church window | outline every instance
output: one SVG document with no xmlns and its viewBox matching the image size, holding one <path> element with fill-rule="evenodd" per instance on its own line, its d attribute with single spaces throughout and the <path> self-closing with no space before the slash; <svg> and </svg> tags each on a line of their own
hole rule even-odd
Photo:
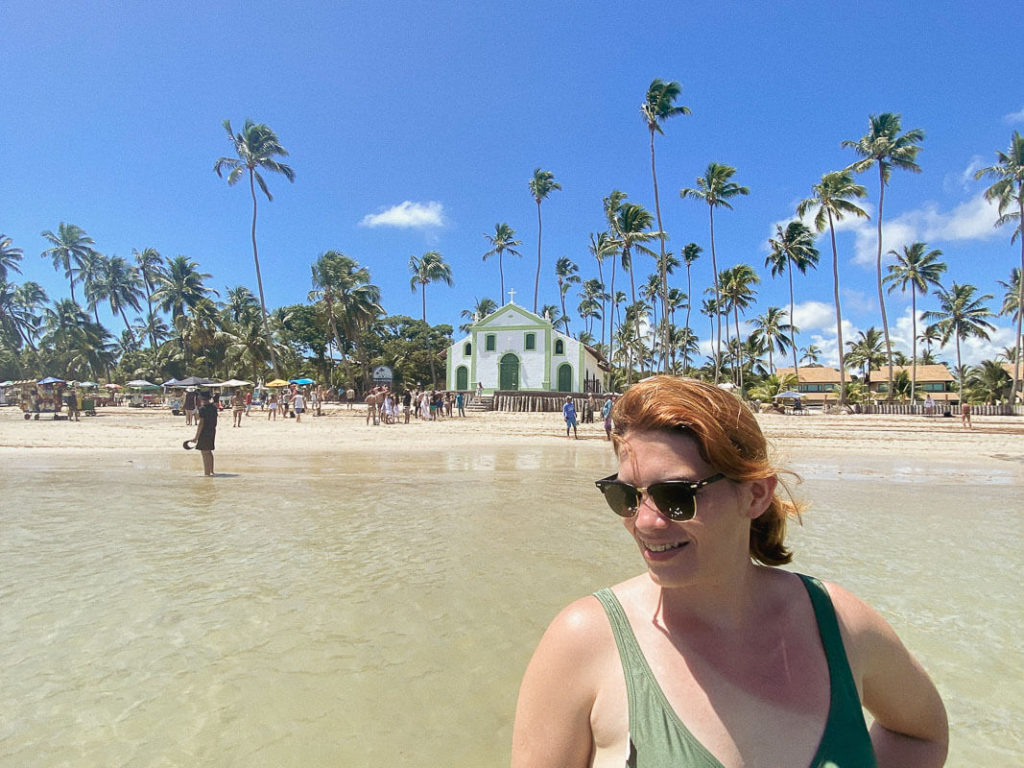
<svg viewBox="0 0 1024 768">
<path fill-rule="evenodd" d="M 485 339 L 485 347 L 486 351 L 495 351 L 496 347 L 496 336 L 493 334 L 488 334 Z"/>
<path fill-rule="evenodd" d="M 524 344 L 526 350 L 536 350 L 536 334 L 532 333 L 526 333 L 525 336 L 525 346 Z"/>
</svg>

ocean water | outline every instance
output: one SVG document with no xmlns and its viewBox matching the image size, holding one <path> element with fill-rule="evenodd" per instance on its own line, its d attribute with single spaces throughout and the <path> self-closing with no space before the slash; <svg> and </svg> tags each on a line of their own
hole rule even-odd
<svg viewBox="0 0 1024 768">
<path fill-rule="evenodd" d="M 128 456 L 113 451 L 100 460 L 28 451 L 4 459 L 0 487 L 0 767 L 141 766 L 371 766 L 482 768 L 507 765 L 515 701 L 522 672 L 544 627 L 566 602 L 639 572 L 639 554 L 589 482 L 613 470 L 606 447 L 572 442 L 548 446 L 438 451 L 218 457 L 228 476 L 198 478 L 198 457 L 188 452 Z M 1024 752 L 1024 578 L 1022 467 L 1019 457 L 932 466 L 795 456 L 794 463 L 806 480 L 797 492 L 813 504 L 792 534 L 796 569 L 841 583 L 879 608 L 933 675 L 951 713 L 951 766 L 1020 766 Z"/>
</svg>

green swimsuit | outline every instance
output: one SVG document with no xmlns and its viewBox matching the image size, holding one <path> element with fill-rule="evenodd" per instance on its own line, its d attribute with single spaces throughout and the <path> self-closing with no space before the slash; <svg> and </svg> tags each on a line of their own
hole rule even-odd
<svg viewBox="0 0 1024 768">
<path fill-rule="evenodd" d="M 609 588 L 595 593 L 608 615 L 624 670 L 628 697 L 630 740 L 627 768 L 722 768 L 721 764 L 689 731 L 672 709 L 641 651 L 621 605 Z M 825 731 L 809 768 L 876 768 L 876 762 L 857 691 L 848 663 L 831 599 L 823 585 L 814 578 L 798 574 L 809 594 L 827 659 L 830 679 L 830 705 Z"/>
</svg>

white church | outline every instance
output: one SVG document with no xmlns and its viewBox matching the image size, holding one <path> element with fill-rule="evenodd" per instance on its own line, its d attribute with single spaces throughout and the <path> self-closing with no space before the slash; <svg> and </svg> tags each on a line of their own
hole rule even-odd
<svg viewBox="0 0 1024 768">
<path fill-rule="evenodd" d="M 604 393 L 606 389 L 609 366 L 593 349 L 568 335 L 556 330 L 550 321 L 513 303 L 509 303 L 472 325 L 467 336 L 454 342 L 447 350 L 446 388 L 452 390 L 475 390 L 479 381 L 487 394 L 497 391 L 530 391 L 543 392 Z"/>
</svg>

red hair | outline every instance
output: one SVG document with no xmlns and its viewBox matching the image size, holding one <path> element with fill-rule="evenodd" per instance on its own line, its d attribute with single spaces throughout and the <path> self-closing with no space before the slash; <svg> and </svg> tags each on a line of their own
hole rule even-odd
<svg viewBox="0 0 1024 768">
<path fill-rule="evenodd" d="M 634 385 L 613 407 L 613 444 L 617 453 L 622 439 L 632 432 L 664 431 L 685 433 L 694 439 L 702 459 L 731 480 L 741 482 L 777 477 L 780 471 L 770 462 L 767 442 L 752 412 L 735 396 L 719 388 L 696 380 L 669 376 L 654 376 Z M 788 517 L 799 517 L 800 507 L 792 498 L 784 484 L 780 482 L 767 509 L 751 522 L 749 551 L 752 559 L 766 565 L 781 565 L 791 561 L 793 553 L 784 545 Z M 784 490 L 787 499 L 779 495 L 779 489 Z"/>
</svg>

